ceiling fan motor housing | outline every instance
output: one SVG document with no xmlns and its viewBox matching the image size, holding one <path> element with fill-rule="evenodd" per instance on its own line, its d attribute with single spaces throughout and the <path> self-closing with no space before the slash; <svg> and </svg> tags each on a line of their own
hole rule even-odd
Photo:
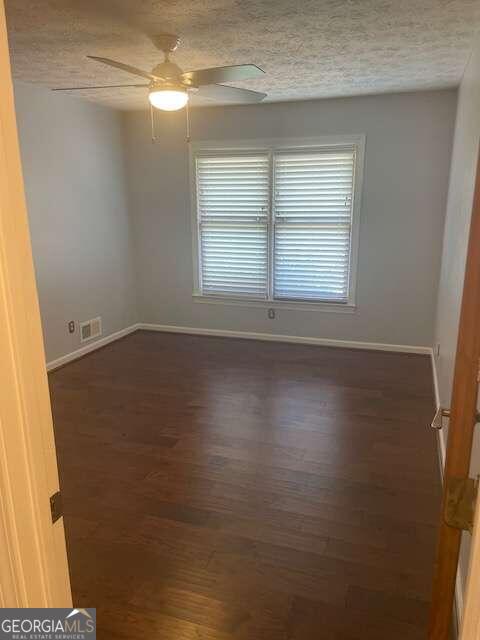
<svg viewBox="0 0 480 640">
<path fill-rule="evenodd" d="M 168 81 L 173 81 L 180 82 L 181 80 L 180 76 L 183 72 L 181 68 L 173 62 L 169 61 L 166 61 L 153 68 L 152 74 Z"/>
</svg>

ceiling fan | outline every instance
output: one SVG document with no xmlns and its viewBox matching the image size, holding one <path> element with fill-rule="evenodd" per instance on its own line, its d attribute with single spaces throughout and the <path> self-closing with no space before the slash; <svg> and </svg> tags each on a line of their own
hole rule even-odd
<svg viewBox="0 0 480 640">
<path fill-rule="evenodd" d="M 117 68 L 148 80 L 148 84 L 135 84 L 60 88 L 54 91 L 63 91 L 128 87 L 147 87 L 150 104 L 159 110 L 172 111 L 179 110 L 187 104 L 191 92 L 208 99 L 230 101 L 238 103 L 256 103 L 261 101 L 266 97 L 265 93 L 225 85 L 221 83 L 258 77 L 264 74 L 263 70 L 253 64 L 236 65 L 210 68 L 184 72 L 181 68 L 169 59 L 170 53 L 176 50 L 180 42 L 179 36 L 168 34 L 160 34 L 151 38 L 156 47 L 164 53 L 164 61 L 153 68 L 151 72 L 144 71 L 132 66 L 106 58 L 94 56 L 86 56 L 89 58 L 112 67 Z"/>
</svg>

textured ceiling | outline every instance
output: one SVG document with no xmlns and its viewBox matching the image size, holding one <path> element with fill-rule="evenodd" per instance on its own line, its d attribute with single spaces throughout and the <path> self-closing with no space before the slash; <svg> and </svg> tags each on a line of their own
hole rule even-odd
<svg viewBox="0 0 480 640">
<path fill-rule="evenodd" d="M 149 70 L 163 58 L 147 35 L 164 32 L 179 34 L 183 40 L 173 59 L 185 70 L 249 62 L 260 65 L 267 73 L 263 78 L 236 84 L 267 92 L 269 101 L 279 101 L 448 87 L 458 84 L 465 66 L 475 26 L 477 0 L 125 0 L 6 0 L 7 16 L 14 77 L 51 88 L 84 85 L 137 82 L 135 77 L 84 58 L 87 54 L 108 57 Z M 145 90 L 135 88 L 74 92 L 77 96 L 122 109 L 144 108 L 147 104 Z"/>
</svg>

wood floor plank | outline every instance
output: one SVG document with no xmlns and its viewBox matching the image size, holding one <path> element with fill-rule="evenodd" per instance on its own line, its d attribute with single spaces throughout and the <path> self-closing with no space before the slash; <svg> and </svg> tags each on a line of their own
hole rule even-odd
<svg viewBox="0 0 480 640">
<path fill-rule="evenodd" d="M 427 425 L 434 410 L 430 364 L 427 356 L 176 335 L 139 331 L 54 372 L 49 377 L 62 488 L 73 593 L 75 606 L 96 606 L 100 639 L 157 637 L 168 640 L 414 640 L 424 637 L 432 570 L 440 492 L 435 440 Z"/>
</svg>

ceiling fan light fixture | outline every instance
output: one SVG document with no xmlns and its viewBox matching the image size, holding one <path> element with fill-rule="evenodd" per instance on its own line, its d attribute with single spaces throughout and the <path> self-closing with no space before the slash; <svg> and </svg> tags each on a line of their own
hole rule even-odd
<svg viewBox="0 0 480 640">
<path fill-rule="evenodd" d="M 171 52 L 175 51 L 179 43 L 178 36 L 171 34 L 159 34 L 151 38 L 155 46 L 164 53 L 164 61 L 158 64 L 150 71 L 146 71 L 122 62 L 102 57 L 89 55 L 87 57 L 97 62 L 147 80 L 148 84 L 98 86 L 86 87 L 68 87 L 62 90 L 110 89 L 116 87 L 148 87 L 149 102 L 153 108 L 165 111 L 177 111 L 188 105 L 189 92 L 199 92 L 199 96 L 207 99 L 224 101 L 239 104 L 249 104 L 261 102 L 267 94 L 256 91 L 235 87 L 225 83 L 262 76 L 265 72 L 254 64 L 241 64 L 187 71 L 185 72 L 174 62 L 169 59 Z"/>
<path fill-rule="evenodd" d="M 182 109 L 187 104 L 189 97 L 187 92 L 185 89 L 176 87 L 167 87 L 163 88 L 155 87 L 149 91 L 149 100 L 153 107 L 165 111 L 174 111 Z"/>
</svg>

